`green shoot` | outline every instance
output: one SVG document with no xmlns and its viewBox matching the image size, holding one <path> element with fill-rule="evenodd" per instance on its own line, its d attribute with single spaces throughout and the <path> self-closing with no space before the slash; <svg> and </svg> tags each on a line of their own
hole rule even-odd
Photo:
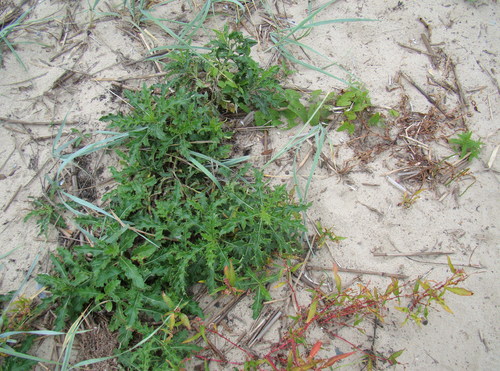
<svg viewBox="0 0 500 371">
<path fill-rule="evenodd" d="M 459 154 L 460 158 L 465 158 L 467 155 L 470 162 L 473 158 L 477 158 L 480 154 L 481 148 L 484 143 L 471 139 L 472 135 L 472 131 L 469 131 L 464 133 L 460 134 L 455 138 L 449 139 L 449 143 L 451 144 L 453 149 Z"/>
</svg>

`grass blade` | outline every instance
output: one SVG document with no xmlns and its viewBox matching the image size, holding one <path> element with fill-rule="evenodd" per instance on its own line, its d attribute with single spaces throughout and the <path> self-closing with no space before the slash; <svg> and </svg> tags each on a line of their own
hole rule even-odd
<svg viewBox="0 0 500 371">
<path fill-rule="evenodd" d="M 15 331 L 0 333 L 0 338 L 4 338 L 9 337 L 14 335 L 25 334 L 30 334 L 44 336 L 50 336 L 65 335 L 65 333 L 63 332 L 48 330 L 37 330 L 35 331 Z"/>
<path fill-rule="evenodd" d="M 52 364 L 56 365 L 60 365 L 60 362 L 44 359 L 27 354 L 22 353 L 18 352 L 11 348 L 4 345 L 4 346 L 0 347 L 0 352 L 8 355 L 33 361 L 38 362 Z"/>
<path fill-rule="evenodd" d="M 222 186 L 214 175 L 214 174 L 210 172 L 207 168 L 191 156 L 190 156 L 186 159 L 190 162 L 197 168 L 202 172 L 221 190 L 222 190 Z"/>
<path fill-rule="evenodd" d="M 334 79 L 339 81 L 348 86 L 352 86 L 353 84 L 344 79 L 332 74 L 324 69 L 303 61 L 294 56 L 284 45 L 280 45 L 275 36 L 270 35 L 271 39 L 276 45 L 277 48 L 283 56 L 291 62 L 297 64 L 301 65 L 308 69 L 319 72 Z M 324 56 L 320 53 L 312 48 L 306 45 L 294 40 L 289 40 L 289 44 L 294 44 L 298 46 L 311 51 L 321 56 L 329 61 L 329 66 L 334 65 L 338 67 L 348 74 L 356 80 L 358 80 L 355 76 L 337 63 Z"/>
<path fill-rule="evenodd" d="M 64 191 L 60 191 L 60 193 L 82 206 L 85 207 L 89 208 L 101 214 L 111 218 L 116 219 L 114 216 L 103 209 L 91 203 L 76 196 L 70 194 Z M 84 214 L 72 208 L 68 205 L 67 206 L 69 208 L 77 215 L 82 215 Z"/>
<path fill-rule="evenodd" d="M 113 136 L 94 143 L 92 143 L 86 146 L 67 156 L 59 156 L 63 160 L 57 171 L 57 177 L 59 177 L 63 169 L 75 159 L 75 158 L 87 155 L 94 152 L 107 148 L 120 142 L 129 136 L 129 133 L 114 133 Z M 144 130 L 147 128 L 141 128 L 134 131 Z"/>
<path fill-rule="evenodd" d="M 28 280 L 37 264 L 39 259 L 40 255 L 38 252 L 31 265 L 23 279 L 19 287 L 12 296 L 11 300 L 9 302 L 5 308 L 3 308 L 2 313 L 0 316 L 0 328 L 3 326 L 5 314 L 9 312 L 10 307 L 15 300 L 19 295 L 26 285 L 28 281 Z"/>
</svg>

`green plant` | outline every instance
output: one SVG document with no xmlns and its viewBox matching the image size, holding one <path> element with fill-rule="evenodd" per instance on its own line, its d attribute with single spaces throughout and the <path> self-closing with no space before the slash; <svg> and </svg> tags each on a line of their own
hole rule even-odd
<svg viewBox="0 0 500 371">
<path fill-rule="evenodd" d="M 362 112 L 363 112 L 372 105 L 367 91 L 358 87 L 354 87 L 348 89 L 336 99 L 336 106 L 345 107 L 343 114 L 345 116 L 345 120 L 337 130 L 339 131 L 343 131 L 347 130 L 350 134 L 353 134 L 356 128 L 354 122 Z M 371 124 L 377 124 L 380 120 L 380 116 L 376 114 L 369 119 L 372 120 Z"/>
<path fill-rule="evenodd" d="M 66 228 L 67 226 L 62 214 L 65 209 L 63 203 L 56 204 L 48 198 L 42 198 L 32 199 L 33 210 L 31 211 L 25 216 L 24 221 L 27 221 L 35 217 L 37 223 L 39 227 L 39 234 L 48 235 L 49 230 L 50 226 L 53 226 L 61 228 Z"/>
<path fill-rule="evenodd" d="M 1 353 L 2 349 L 8 349 L 23 354 L 27 353 L 31 348 L 35 339 L 35 335 L 24 332 L 29 329 L 29 321 L 33 318 L 32 303 L 30 299 L 21 296 L 14 301 L 13 294 L 7 295 L 0 295 L 0 304 L 5 305 L 10 303 L 2 313 L 3 324 L 1 324 L 0 343 L 0 354 L 5 357 L 8 355 Z M 37 362 L 25 358 L 17 357 L 8 357 L 2 362 L 2 369 L 9 370 L 18 367 L 23 367 L 30 368 Z"/>
<path fill-rule="evenodd" d="M 165 65 L 165 70 L 170 71 L 171 87 L 175 89 L 188 86 L 190 90 L 208 94 L 209 100 L 228 113 L 234 113 L 256 111 L 263 115 L 269 115 L 271 110 L 279 109 L 284 103 L 285 97 L 277 78 L 280 68 L 276 66 L 266 69 L 261 68 L 250 55 L 251 49 L 256 43 L 254 40 L 244 37 L 241 32 L 229 32 L 227 26 L 221 31 L 215 31 L 217 37 L 206 45 L 209 51 L 205 54 L 201 54 L 192 49 L 175 51 L 168 56 L 173 60 Z M 272 124 L 281 124 L 280 120 L 274 120 Z"/>
<path fill-rule="evenodd" d="M 469 277 L 463 270 L 456 269 L 448 257 L 449 277 L 443 281 L 439 282 L 428 279 L 419 279 L 402 283 L 393 277 L 384 290 L 359 283 L 353 288 L 342 288 L 342 280 L 335 265 L 332 271 L 336 291 L 327 294 L 319 288 L 311 290 L 311 303 L 301 308 L 296 316 L 289 316 L 292 323 L 276 344 L 261 358 L 249 356 L 250 360 L 242 364 L 244 369 L 253 370 L 258 369 L 264 364 L 275 370 L 318 370 L 349 366 L 345 360 L 359 356 L 354 362 L 362 364 L 368 369 L 377 369 L 383 365 L 390 366 L 396 364 L 405 349 L 384 353 L 378 351 L 374 342 L 376 328 L 383 325 L 391 312 L 395 314 L 400 312 L 404 314 L 403 325 L 410 320 L 418 326 L 427 324 L 431 310 L 437 306 L 452 314 L 443 297 L 449 292 L 460 296 L 472 296 L 472 292 L 459 285 Z M 351 329 L 353 333 L 366 335 L 366 342 L 371 344 L 368 349 L 361 339 L 355 344 L 342 336 Z M 302 262 L 294 265 L 287 261 L 282 270 L 288 273 L 284 277 L 289 282 L 291 274 L 301 268 Z M 326 338 L 335 338 L 335 355 L 331 355 L 334 351 L 332 344 L 324 344 L 318 340 L 318 331 Z M 201 336 L 206 337 L 208 329 L 200 326 L 203 330 L 186 341 L 191 341 Z M 215 336 L 220 336 L 222 342 L 226 339 L 215 331 L 209 331 Z M 242 353 L 246 353 L 245 348 L 239 348 Z"/>
<path fill-rule="evenodd" d="M 306 104 L 301 103 L 306 98 L 296 90 L 286 89 L 284 93 L 284 100 L 279 109 L 271 111 L 269 116 L 261 115 L 260 111 L 254 115 L 257 124 L 264 124 L 269 121 L 280 120 L 282 116 L 287 120 L 289 128 L 298 125 L 297 118 L 302 123 L 308 123 L 314 127 L 322 122 L 326 122 L 331 114 L 334 107 L 335 94 L 331 92 L 325 95 L 322 90 L 317 90 L 310 93 Z"/>
<path fill-rule="evenodd" d="M 3 66 L 3 53 L 4 45 L 11 51 L 21 66 L 22 65 L 26 70 L 26 67 L 21 59 L 15 50 L 14 46 L 15 44 L 11 41 L 10 41 L 9 37 L 15 30 L 20 28 L 25 20 L 28 16 L 32 9 L 33 8 L 29 8 L 21 14 L 8 22 L 4 21 L 4 23 L 0 25 L 0 66 Z"/>
<path fill-rule="evenodd" d="M 48 289 L 51 295 L 44 300 L 45 306 L 57 304 L 55 329 L 62 329 L 67 321 L 75 318 L 90 303 L 104 302 L 110 317 L 110 330 L 117 331 L 123 348 L 135 339 L 145 337 L 152 332 L 152 324 L 162 320 L 167 312 L 174 324 L 152 338 L 150 344 L 123 358 L 124 365 L 145 360 L 144 349 L 161 344 L 161 352 L 147 355 L 148 362 L 158 364 L 166 359 L 182 361 L 187 345 L 182 345 L 188 334 L 178 328 L 178 323 L 187 324 L 186 318 L 174 309 L 173 302 L 188 313 L 203 315 L 189 294 L 189 287 L 202 280 L 213 293 L 224 278 L 224 267 L 233 262 L 233 268 L 242 278 L 242 289 L 251 289 L 257 293 L 254 306 L 255 314 L 260 309 L 267 292 L 264 285 L 272 278 L 254 273 L 255 269 L 266 265 L 276 253 L 297 252 L 302 249 L 299 238 L 304 229 L 300 214 L 307 206 L 294 204 L 284 187 L 271 188 L 266 185 L 261 171 L 245 166 L 238 169 L 233 166 L 245 159 L 228 159 L 230 148 L 225 142 L 231 134 L 224 131 L 219 116 L 220 107 L 208 93 L 195 92 L 179 87 L 171 95 L 172 85 L 166 84 L 144 89 L 137 93 L 127 93 L 132 110 L 129 114 L 110 115 L 103 118 L 113 128 L 126 133 L 126 141 L 116 150 L 121 159 L 120 170 L 111 168 L 118 186 L 103 197 L 109 206 L 102 209 L 61 191 L 60 195 L 76 203 L 98 211 L 105 216 L 81 215 L 75 219 L 91 243 L 70 250 L 61 248 L 51 257 L 55 274 L 38 276 L 38 281 Z M 99 146 L 88 146 L 78 150 L 82 155 Z M 63 162 L 74 159 L 76 155 L 65 155 Z"/>
<path fill-rule="evenodd" d="M 67 333 L 55 331 L 39 329 L 34 330 L 34 322 L 44 314 L 44 308 L 39 305 L 38 292 L 31 297 L 26 297 L 22 293 L 32 273 L 38 262 L 39 255 L 37 255 L 31 265 L 18 289 L 9 293 L 0 295 L 0 304 L 2 307 L 0 313 L 0 368 L 3 370 L 22 370 L 29 369 L 38 363 L 44 363 L 54 365 L 57 367 L 62 366 L 60 369 L 65 371 L 69 369 L 59 362 L 47 359 L 43 359 L 29 353 L 36 339 L 41 337 L 66 335 L 66 339 L 74 338 L 76 334 L 81 333 L 75 329 Z M 67 354 L 71 353 L 71 346 L 67 347 L 67 343 L 65 340 L 62 351 Z M 9 254 L 9 253 L 0 257 L 0 260 Z"/>
<path fill-rule="evenodd" d="M 404 192 L 402 201 L 397 205 L 406 208 L 410 208 L 420 197 L 420 193 L 426 190 L 424 189 L 420 189 L 410 195 L 408 192 Z"/>
<path fill-rule="evenodd" d="M 37 19 L 33 20 L 27 20 L 30 14 L 37 5 L 34 5 L 23 11 L 22 7 L 27 2 L 23 2 L 20 6 L 16 7 L 9 13 L 5 14 L 0 24 L 0 67 L 3 67 L 4 57 L 4 53 L 6 48 L 12 53 L 19 64 L 26 70 L 28 69 L 16 51 L 16 45 L 23 44 L 30 44 L 36 42 L 26 41 L 13 41 L 16 33 L 21 30 L 27 27 L 48 22 L 50 18 Z"/>
<path fill-rule="evenodd" d="M 282 267 L 278 270 L 269 268 L 273 257 L 300 253 L 306 230 L 301 215 L 305 211 L 308 189 L 328 131 L 323 123 L 331 113 L 335 104 L 344 103 L 346 121 L 357 119 L 370 105 L 367 93 L 357 89 L 347 91 L 340 97 L 316 91 L 307 99 L 294 90 L 282 90 L 277 81 L 278 69 L 263 70 L 249 57 L 253 41 L 225 29 L 217 34 L 209 52 L 202 54 L 193 48 L 171 52 L 167 66 L 171 72 L 169 82 L 126 94 L 131 106 L 130 112 L 102 117 L 115 132 L 103 132 L 109 136 L 101 141 L 87 145 L 72 153 L 66 151 L 82 137 L 60 144 L 62 127 L 54 143 L 53 154 L 61 160 L 53 184 L 59 184 L 67 166 L 79 157 L 114 146 L 121 163 L 111 170 L 117 186 L 106 194 L 99 207 L 54 186 L 51 196 L 60 198 L 55 205 L 63 205 L 76 215 L 76 225 L 87 241 L 83 245 L 60 249 L 51 256 L 54 272 L 38 276 L 38 282 L 46 286 L 49 295 L 38 309 L 54 308 L 57 318 L 55 329 L 62 329 L 72 320 L 76 331 L 90 303 L 103 308 L 111 331 L 116 331 L 121 345 L 116 352 L 122 366 L 128 369 L 173 369 L 182 367 L 185 358 L 200 348 L 190 343 L 210 331 L 187 315 L 203 315 L 192 297 L 191 286 L 203 282 L 211 293 L 223 291 L 234 296 L 248 290 L 256 293 L 252 311 L 255 317 L 270 297 L 267 285 L 298 268 Z M 356 328 L 368 315 L 383 319 L 384 305 L 390 301 L 412 298 L 412 306 L 406 314 L 411 318 L 421 318 L 433 302 L 443 305 L 442 295 L 447 291 L 465 295 L 469 291 L 453 286 L 462 281 L 461 273 L 454 270 L 454 279 L 443 284 L 421 280 L 418 287 L 408 297 L 401 294 L 398 281 L 393 281 L 384 294 L 360 285 L 357 290 L 342 290 L 340 277 L 334 269 L 337 294 L 315 292 L 311 305 L 298 315 L 280 350 L 290 348 L 286 360 L 272 351 L 262 360 L 251 360 L 249 365 L 269 364 L 289 369 L 326 368 L 340 361 L 342 357 L 319 358 L 320 342 L 308 343 L 307 330 L 312 324 L 331 325 L 339 318 L 354 316 Z M 265 183 L 262 171 L 241 165 L 247 158 L 229 159 L 231 134 L 223 128 L 224 115 L 253 110 L 263 119 L 266 111 L 273 125 L 280 123 L 283 115 L 291 126 L 298 120 L 308 123 L 272 160 L 312 139 L 317 147 L 311 172 L 303 191 L 297 184 L 298 205 L 284 187 L 271 188 Z M 318 224 L 317 245 L 342 239 Z M 43 212 L 34 215 L 56 221 L 52 204 L 40 207 Z M 395 352 L 383 358 L 395 363 L 399 352 Z M 379 124 L 381 117 L 376 115 L 370 124 Z M 198 332 L 193 336 L 187 331 L 191 328 Z M 310 345 L 312 349 L 306 352 L 301 347 Z M 88 360 L 87 365 L 100 360 Z"/>
<path fill-rule="evenodd" d="M 480 154 L 481 148 L 484 143 L 471 139 L 472 135 L 471 131 L 470 131 L 457 135 L 457 138 L 453 138 L 449 139 L 449 143 L 451 144 L 453 149 L 459 154 L 460 158 L 465 158 L 467 155 L 470 162 L 473 158 L 477 158 Z"/>
<path fill-rule="evenodd" d="M 91 5 L 90 0 L 87 0 L 88 4 L 89 18 L 89 28 L 93 27 L 96 16 L 100 15 L 103 16 L 110 16 L 118 18 L 128 22 L 138 30 L 136 31 L 141 31 L 141 27 L 147 19 L 145 13 L 152 9 L 155 6 L 170 2 L 168 1 L 161 2 L 158 4 L 153 0 L 122 0 L 120 4 L 114 4 L 114 11 L 102 12 L 97 12 L 96 9 L 101 0 L 95 0 Z M 109 9 L 113 9 L 110 6 Z"/>
</svg>

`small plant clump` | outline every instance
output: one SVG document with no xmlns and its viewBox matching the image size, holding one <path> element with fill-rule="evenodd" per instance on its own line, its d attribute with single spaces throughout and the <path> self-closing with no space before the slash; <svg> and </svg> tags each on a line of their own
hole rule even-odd
<svg viewBox="0 0 500 371">
<path fill-rule="evenodd" d="M 274 66 L 267 69 L 262 69 L 250 55 L 251 49 L 257 42 L 244 36 L 238 31 L 229 32 L 227 27 L 222 31 L 215 31 L 217 37 L 207 45 L 209 52 L 205 54 L 198 53 L 191 49 L 172 52 L 168 57 L 172 60 L 165 64 L 164 70 L 170 71 L 171 85 L 179 87 L 183 86 L 192 92 L 197 92 L 206 96 L 207 103 L 211 104 L 224 113 L 230 114 L 256 112 L 256 116 L 262 115 L 266 116 L 283 105 L 286 98 L 278 80 L 280 66 Z M 281 121 L 277 119 L 271 122 L 272 125 L 280 125 Z"/>
<path fill-rule="evenodd" d="M 456 138 L 449 139 L 449 143 L 451 144 L 453 149 L 458 153 L 461 159 L 467 157 L 469 161 L 479 156 L 481 148 L 484 143 L 472 139 L 472 133 L 473 132 L 469 131 L 461 134 L 458 134 Z"/>
<path fill-rule="evenodd" d="M 455 268 L 448 257 L 448 265 L 451 275 L 445 280 L 440 282 L 424 279 L 402 282 L 393 277 L 385 289 L 380 289 L 359 283 L 354 287 L 342 288 L 342 280 L 335 265 L 333 271 L 335 287 L 332 293 L 324 293 L 320 287 L 311 290 L 312 297 L 309 305 L 300 308 L 296 316 L 288 316 L 292 323 L 282 335 L 277 343 L 273 344 L 265 351 L 257 356 L 234 344 L 249 360 L 241 364 L 245 370 L 256 370 L 265 367 L 275 370 L 317 370 L 328 369 L 333 366 L 340 368 L 346 366 L 345 362 L 363 365 L 368 369 L 376 369 L 397 364 L 398 358 L 403 354 L 404 349 L 393 351 L 389 354 L 377 350 L 375 345 L 376 327 L 383 326 L 391 308 L 404 314 L 403 324 L 410 320 L 419 326 L 428 324 L 430 311 L 437 306 L 452 314 L 443 297 L 448 293 L 463 296 L 472 296 L 472 292 L 459 286 L 469 276 L 461 269 Z M 209 334 L 223 342 L 228 340 L 225 336 L 201 323 L 197 333 L 184 342 L 189 343 L 201 337 L 206 340 Z M 356 333 L 365 334 L 371 344 L 370 348 L 350 342 L 345 333 L 351 330 Z M 303 266 L 303 262 L 295 264 L 288 259 L 280 271 L 286 273 L 281 276 L 293 287 L 289 276 Z M 238 278 L 231 272 L 233 267 L 227 266 L 226 273 L 228 287 L 238 286 Z M 319 339 L 336 339 L 329 344 L 318 339 L 318 334 L 324 335 Z M 291 294 L 294 301 L 296 293 L 292 290 Z"/>
</svg>

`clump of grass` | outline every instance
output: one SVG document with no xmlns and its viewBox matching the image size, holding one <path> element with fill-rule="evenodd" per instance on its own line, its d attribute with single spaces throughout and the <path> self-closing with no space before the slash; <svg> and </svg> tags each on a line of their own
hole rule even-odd
<svg viewBox="0 0 500 371">
<path fill-rule="evenodd" d="M 5 48 L 11 51 L 21 66 L 26 69 L 25 65 L 17 53 L 15 49 L 15 42 L 12 41 L 10 37 L 15 31 L 23 26 L 23 24 L 33 8 L 29 8 L 18 16 L 15 15 L 18 13 L 12 13 L 13 19 L 10 19 L 9 15 L 6 16 L 0 25 L 0 66 L 3 66 L 4 58 L 4 54 Z"/>
</svg>

